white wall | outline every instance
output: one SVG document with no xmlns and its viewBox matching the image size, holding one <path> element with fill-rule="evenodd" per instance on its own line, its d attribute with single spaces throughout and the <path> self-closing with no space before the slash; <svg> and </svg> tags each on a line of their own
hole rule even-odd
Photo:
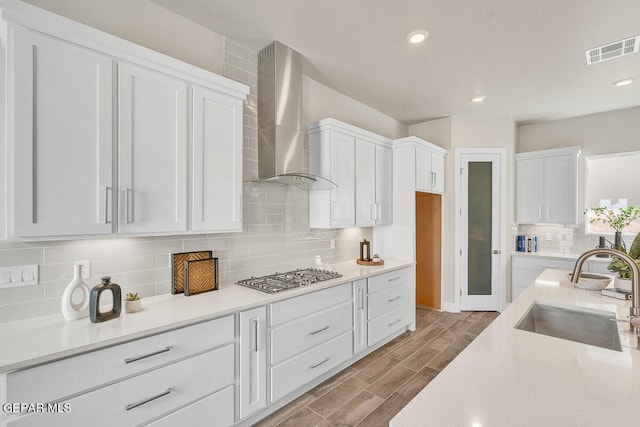
<svg viewBox="0 0 640 427">
<path fill-rule="evenodd" d="M 507 208 L 508 216 L 503 223 L 503 232 L 508 243 L 512 240 L 513 203 L 513 162 L 515 147 L 515 135 L 516 127 L 514 121 L 510 118 L 491 118 L 479 117 L 455 116 L 409 126 L 409 134 L 426 140 L 448 149 L 445 168 L 445 191 L 443 197 L 443 263 L 443 300 L 447 303 L 453 303 L 456 299 L 454 294 L 455 254 L 455 190 L 454 186 L 456 176 L 455 163 L 455 148 L 506 148 L 507 170 L 505 176 L 507 180 Z M 503 253 L 510 253 L 510 248 L 504 248 Z M 509 269 L 504 273 L 508 275 Z"/>
<path fill-rule="evenodd" d="M 22 0 L 24 1 L 95 28 L 216 73 L 222 75 L 224 66 L 223 37 L 158 5 L 147 0 Z"/>
<path fill-rule="evenodd" d="M 374 109 L 314 80 L 309 78 L 309 95 L 310 99 L 309 118 L 310 122 L 314 122 L 321 119 L 328 118 L 333 118 L 384 136 L 391 139 L 407 136 L 408 126 Z"/>
</svg>

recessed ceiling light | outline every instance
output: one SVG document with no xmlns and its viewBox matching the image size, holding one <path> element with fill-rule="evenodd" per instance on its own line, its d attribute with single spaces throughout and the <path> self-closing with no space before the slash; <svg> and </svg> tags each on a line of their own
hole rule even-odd
<svg viewBox="0 0 640 427">
<path fill-rule="evenodd" d="M 614 82 L 613 85 L 617 87 L 621 87 L 629 85 L 633 83 L 635 79 L 633 78 L 628 78 L 620 80 Z"/>
<path fill-rule="evenodd" d="M 427 39 L 427 38 L 429 34 L 427 31 L 423 30 L 416 30 L 407 34 L 406 38 L 409 43 L 415 44 L 420 43 Z"/>
<path fill-rule="evenodd" d="M 483 102 L 486 98 L 486 96 L 482 95 L 478 96 L 475 96 L 470 99 L 471 102 L 475 103 L 479 103 Z"/>
</svg>

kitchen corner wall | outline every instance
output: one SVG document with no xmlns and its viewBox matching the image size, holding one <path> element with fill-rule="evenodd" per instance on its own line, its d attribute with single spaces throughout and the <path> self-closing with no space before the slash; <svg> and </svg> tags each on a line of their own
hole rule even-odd
<svg viewBox="0 0 640 427">
<path fill-rule="evenodd" d="M 99 284 L 101 276 L 109 275 L 115 283 L 122 285 L 124 292 L 137 292 L 143 297 L 169 293 L 171 280 L 170 253 L 200 250 L 213 250 L 219 261 L 221 284 L 230 283 L 242 278 L 315 265 L 316 256 L 320 255 L 323 262 L 328 264 L 355 259 L 359 252 L 359 237 L 372 238 L 372 229 L 309 230 L 309 194 L 297 188 L 262 184 L 244 184 L 243 201 L 243 232 L 223 234 L 105 239 L 13 243 L 0 241 L 0 267 L 31 264 L 39 264 L 40 283 L 34 286 L 0 289 L 0 323 L 41 316 L 60 312 L 60 301 L 63 290 L 72 277 L 74 260 L 91 260 L 91 277 L 87 282 L 91 285 Z M 244 110 L 244 179 L 256 179 L 257 172 L 257 52 L 227 39 L 224 42 L 224 76 L 249 85 L 251 91 Z M 309 122 L 309 80 L 305 78 L 305 118 Z M 352 111 L 358 111 L 358 104 L 354 100 Z"/>
<path fill-rule="evenodd" d="M 578 163 L 578 212 L 584 211 L 585 177 L 584 160 L 585 156 L 636 151 L 640 150 L 639 136 L 640 132 L 640 107 L 626 109 L 564 119 L 522 125 L 518 127 L 518 137 L 517 152 L 525 152 L 575 146 L 581 146 L 582 150 Z M 598 235 L 586 235 L 583 215 L 579 215 L 580 224 L 571 226 L 553 225 L 520 225 L 514 230 L 514 234 L 536 235 L 539 239 L 539 250 L 550 253 L 581 253 L 588 249 L 593 249 L 598 243 Z M 624 236 L 628 247 L 635 236 Z M 612 234 L 607 239 L 612 240 Z"/>
</svg>

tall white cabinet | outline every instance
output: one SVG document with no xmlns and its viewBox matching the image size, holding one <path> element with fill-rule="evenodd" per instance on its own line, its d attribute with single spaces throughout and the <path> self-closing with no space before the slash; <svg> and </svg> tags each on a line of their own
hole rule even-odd
<svg viewBox="0 0 640 427">
<path fill-rule="evenodd" d="M 48 236 L 62 234 L 107 234 L 112 232 L 113 189 L 112 156 L 114 141 L 112 135 L 112 85 L 113 61 L 109 57 L 64 41 L 18 27 L 12 33 L 13 60 L 8 62 L 8 76 L 14 83 L 8 86 L 9 141 L 15 162 L 8 162 L 13 172 L 13 184 L 9 188 L 9 217 L 17 236 Z"/>
<path fill-rule="evenodd" d="M 416 239 L 415 232 L 416 222 L 415 218 L 416 212 L 415 192 L 419 191 L 440 194 L 444 191 L 444 169 L 446 150 L 417 137 L 412 136 L 404 138 L 400 138 L 393 141 L 393 204 L 395 208 L 393 214 L 394 221 L 391 226 L 375 228 L 373 232 L 374 246 L 374 251 L 380 252 L 382 256 L 400 259 L 415 260 Z"/>
<path fill-rule="evenodd" d="M 559 224 L 577 224 L 578 218 L 577 198 L 578 194 L 578 159 L 580 152 L 580 147 L 569 147 L 558 149 L 546 150 L 516 154 L 516 221 L 520 224 L 548 223 Z"/>
<path fill-rule="evenodd" d="M 338 186 L 334 189 L 314 191 L 310 193 L 310 227 L 315 228 L 328 228 L 361 227 L 391 224 L 393 220 L 392 198 L 393 158 L 390 141 L 386 138 L 334 119 L 324 119 L 309 126 L 310 153 L 310 172 L 329 179 Z"/>
<path fill-rule="evenodd" d="M 5 48 L 0 59 L 5 64 L 4 83 L 6 94 L 6 136 L 7 170 L 6 237 L 13 239 L 59 238 L 116 234 L 134 235 L 242 231 L 242 143 L 243 101 L 250 90 L 247 86 L 21 2 L 16 2 L 2 12 L 2 41 Z"/>
</svg>

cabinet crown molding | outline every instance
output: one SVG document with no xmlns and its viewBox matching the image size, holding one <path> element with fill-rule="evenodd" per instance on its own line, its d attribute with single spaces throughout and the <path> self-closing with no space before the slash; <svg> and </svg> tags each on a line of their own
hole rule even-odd
<svg viewBox="0 0 640 427">
<path fill-rule="evenodd" d="M 393 140 L 393 148 L 413 147 L 422 148 L 426 149 L 446 157 L 447 150 L 441 147 L 415 136 L 410 136 L 408 137 L 399 138 Z"/>
<path fill-rule="evenodd" d="M 569 147 L 565 147 L 553 149 L 533 151 L 529 152 L 517 153 L 515 155 L 516 160 L 520 159 L 524 159 L 541 158 L 562 155 L 567 155 L 569 154 L 579 156 L 581 153 L 581 146 L 571 146 Z"/>
<path fill-rule="evenodd" d="M 18 0 L 0 0 L 0 19 L 8 23 L 43 33 L 113 57 L 116 59 L 129 62 L 156 70 L 168 72 L 174 76 L 221 92 L 239 98 L 245 98 L 249 93 L 249 86 L 177 59 L 126 40 L 81 23 Z"/>
<path fill-rule="evenodd" d="M 309 134 L 317 133 L 326 130 L 335 130 L 345 132 L 356 137 L 368 140 L 375 143 L 391 146 L 392 140 L 383 136 L 379 135 L 367 130 L 355 126 L 332 118 L 326 118 L 310 124 L 308 126 Z"/>
</svg>

